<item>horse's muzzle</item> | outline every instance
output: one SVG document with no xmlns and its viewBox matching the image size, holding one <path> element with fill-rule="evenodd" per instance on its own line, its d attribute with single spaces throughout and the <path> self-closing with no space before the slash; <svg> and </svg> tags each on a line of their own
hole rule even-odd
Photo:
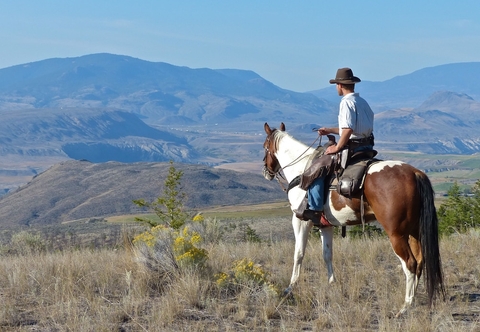
<svg viewBox="0 0 480 332">
<path fill-rule="evenodd" d="M 269 171 L 267 167 L 265 165 L 262 172 L 262 173 L 265 178 L 270 181 L 275 177 L 275 174 Z"/>
</svg>

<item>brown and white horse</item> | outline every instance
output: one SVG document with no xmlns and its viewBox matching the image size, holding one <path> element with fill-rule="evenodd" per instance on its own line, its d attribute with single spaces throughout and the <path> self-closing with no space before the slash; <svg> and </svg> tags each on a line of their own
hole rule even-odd
<svg viewBox="0 0 480 332">
<path fill-rule="evenodd" d="M 364 183 L 364 222 L 379 221 L 389 238 L 394 251 L 400 260 L 406 279 L 406 290 L 405 301 L 398 315 L 403 314 L 412 303 L 421 274 L 425 269 L 425 281 L 430 306 L 438 292 L 445 297 L 439 248 L 437 216 L 434 201 L 434 193 L 430 182 L 425 173 L 401 161 L 381 161 L 369 167 Z M 304 171 L 308 160 L 314 149 L 300 142 L 285 132 L 285 124 L 281 124 L 280 129 L 272 129 L 266 122 L 264 128 L 267 135 L 264 145 L 265 153 L 264 177 L 270 181 L 282 170 L 286 180 L 290 182 Z M 325 216 L 332 225 L 341 226 L 361 224 L 360 206 L 362 200 L 356 198 L 350 199 L 340 195 L 335 191 L 330 191 L 324 209 Z M 294 265 L 290 284 L 285 293 L 290 293 L 298 279 L 309 233 L 313 225 L 311 221 L 299 220 L 293 212 L 292 223 L 295 235 Z M 329 283 L 335 281 L 332 260 L 333 227 L 326 227 L 321 229 L 323 256 L 327 269 Z M 305 191 L 296 186 L 288 190 L 288 198 L 292 209 L 297 208 L 305 195 Z"/>
</svg>

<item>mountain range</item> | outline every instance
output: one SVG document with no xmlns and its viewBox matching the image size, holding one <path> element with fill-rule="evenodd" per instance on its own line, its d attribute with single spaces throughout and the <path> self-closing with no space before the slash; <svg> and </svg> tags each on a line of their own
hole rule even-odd
<svg viewBox="0 0 480 332">
<path fill-rule="evenodd" d="M 128 162 L 173 160 L 177 161 L 213 164 L 255 160 L 261 153 L 261 148 L 249 155 L 240 154 L 235 158 L 223 158 L 213 137 L 219 137 L 223 140 L 226 132 L 241 132 L 247 134 L 262 134 L 263 122 L 286 123 L 294 135 L 302 139 L 312 140 L 310 129 L 317 125 L 335 125 L 339 99 L 333 86 L 308 93 L 300 93 L 282 89 L 251 71 L 230 69 L 195 69 L 145 61 L 127 56 L 108 54 L 94 54 L 79 57 L 51 59 L 0 69 L 0 113 L 2 117 L 0 136 L 0 156 L 54 156 L 67 159 L 85 159 L 97 162 L 112 160 Z M 476 78 L 480 70 L 480 63 L 457 63 L 423 69 L 382 82 L 362 82 L 357 85 L 357 91 L 368 100 L 376 114 L 375 132 L 379 148 L 434 153 L 454 153 L 467 154 L 479 151 L 479 138 L 475 131 L 478 122 L 480 90 L 476 88 Z"/>
<path fill-rule="evenodd" d="M 0 192 L 10 193 L 0 200 L 0 205 L 11 204 L 10 198 L 16 188 L 21 187 L 24 196 L 32 179 L 45 171 L 56 172 L 56 165 L 72 160 L 82 160 L 110 165 L 109 160 L 124 163 L 161 163 L 172 160 L 177 163 L 195 164 L 207 167 L 220 166 L 259 172 L 263 151 L 263 124 L 267 122 L 276 127 L 283 121 L 291 134 L 309 144 L 316 138 L 313 127 L 335 125 L 339 100 L 333 85 L 323 89 L 302 93 L 286 90 L 248 70 L 199 68 L 195 69 L 158 62 L 151 62 L 123 55 L 105 54 L 92 54 L 73 58 L 54 58 L 0 69 L 0 174 Z M 480 69 L 480 62 L 451 64 L 427 68 L 381 82 L 364 81 L 356 85 L 356 91 L 369 102 L 375 114 L 375 127 L 376 149 L 380 151 L 406 151 L 437 154 L 472 154 L 480 151 L 480 135 L 477 129 L 480 122 L 480 90 L 475 86 Z"/>
<path fill-rule="evenodd" d="M 228 69 L 218 70 L 206 69 L 195 69 L 175 66 L 165 63 L 154 63 L 126 56 L 107 54 L 95 54 L 74 58 L 52 59 L 0 69 L 0 110 L 68 108 L 107 108 L 132 112 L 149 124 L 164 125 L 208 125 L 234 122 L 247 122 L 261 118 L 267 121 L 272 113 L 279 111 L 287 116 L 286 120 L 293 120 L 300 115 L 310 118 L 330 110 L 328 103 L 310 94 L 298 93 L 282 89 L 267 81 L 252 71 Z"/>
</svg>

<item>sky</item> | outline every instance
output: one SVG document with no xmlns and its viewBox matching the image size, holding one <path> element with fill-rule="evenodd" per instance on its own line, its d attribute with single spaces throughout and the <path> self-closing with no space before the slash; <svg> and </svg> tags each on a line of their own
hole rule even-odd
<svg viewBox="0 0 480 332">
<path fill-rule="evenodd" d="M 288 1 L 236 0 L 170 0 L 109 1 L 95 0 L 1 0 L 0 5 L 0 69 L 16 65 L 52 58 L 65 58 L 97 53 L 109 53 L 130 56 L 144 60 L 194 68 L 222 69 L 226 68 L 251 70 L 279 87 L 299 92 L 311 91 L 327 87 L 339 67 L 350 67 L 363 81 L 383 81 L 424 68 L 451 63 L 480 61 L 480 0 L 451 1 L 447 0 L 428 1 L 410 0 L 397 1 L 349 0 L 338 1 L 318 0 Z"/>
</svg>

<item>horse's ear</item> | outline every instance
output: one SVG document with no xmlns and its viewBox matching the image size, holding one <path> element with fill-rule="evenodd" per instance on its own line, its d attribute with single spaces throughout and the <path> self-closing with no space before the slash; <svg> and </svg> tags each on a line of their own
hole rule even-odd
<svg viewBox="0 0 480 332">
<path fill-rule="evenodd" d="M 267 135 L 271 135 L 272 131 L 269 125 L 267 124 L 269 123 L 265 123 L 264 125 L 265 133 L 266 131 Z"/>
<path fill-rule="evenodd" d="M 285 124 L 282 122 L 280 125 L 280 129 L 281 131 L 285 131 Z"/>
</svg>

